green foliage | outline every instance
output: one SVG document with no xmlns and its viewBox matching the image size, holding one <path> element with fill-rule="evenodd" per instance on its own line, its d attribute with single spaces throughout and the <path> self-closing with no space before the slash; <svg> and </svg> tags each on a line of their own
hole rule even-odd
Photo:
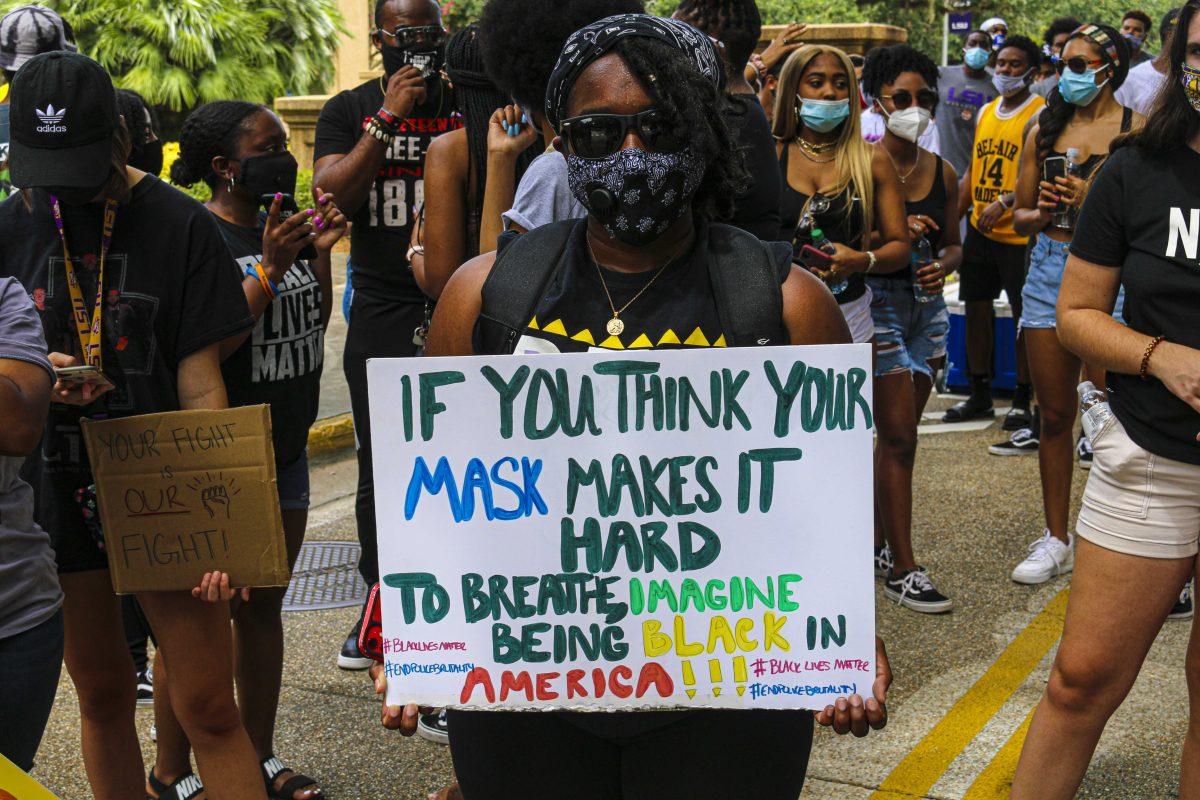
<svg viewBox="0 0 1200 800">
<path fill-rule="evenodd" d="M 211 100 L 233 98 L 268 103 L 277 95 L 317 92 L 333 77 L 332 61 L 342 24 L 335 0 L 42 0 L 72 23 L 82 52 L 96 59 L 110 72 L 117 86 L 139 91 L 151 104 L 179 112 Z M 27 0 L 0 0 L 0 11 L 6 11 Z"/>
</svg>

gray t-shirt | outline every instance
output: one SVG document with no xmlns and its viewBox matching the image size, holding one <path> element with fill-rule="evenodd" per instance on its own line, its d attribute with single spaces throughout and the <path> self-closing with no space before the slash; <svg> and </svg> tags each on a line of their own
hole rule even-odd
<svg viewBox="0 0 1200 800">
<path fill-rule="evenodd" d="M 58 583 L 55 559 L 49 537 L 33 521 L 34 498 L 32 488 L 18 476 L 23 457 L 0 455 L 0 640 L 25 632 L 48 620 L 62 604 L 62 594 Z M 43 367 L 52 378 L 54 373 L 47 358 L 41 323 L 27 293 L 15 278 L 0 278 L 0 359 L 19 360 Z"/>
<path fill-rule="evenodd" d="M 960 177 L 968 170 L 972 159 L 972 148 L 975 129 L 980 109 L 998 95 L 988 74 L 979 79 L 968 76 L 962 64 L 939 67 L 938 87 L 940 99 L 936 117 L 936 124 L 942 157 L 948 160 Z"/>
<path fill-rule="evenodd" d="M 1059 75 L 1053 75 L 1044 79 L 1034 82 L 1030 88 L 1033 93 L 1049 101 L 1051 92 L 1058 85 Z"/>
<path fill-rule="evenodd" d="M 516 225 L 527 231 L 555 221 L 581 218 L 587 215 L 586 209 L 575 199 L 568 186 L 566 159 L 558 151 L 547 151 L 534 159 L 522 177 L 515 194 L 513 208 L 503 214 L 504 226 L 506 230 Z"/>
</svg>

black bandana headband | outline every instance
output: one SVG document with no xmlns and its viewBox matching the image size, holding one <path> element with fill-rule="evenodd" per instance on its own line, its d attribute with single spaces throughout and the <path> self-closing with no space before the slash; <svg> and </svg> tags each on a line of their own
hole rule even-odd
<svg viewBox="0 0 1200 800">
<path fill-rule="evenodd" d="M 684 22 L 642 14 L 624 14 L 610 17 L 591 24 L 573 33 L 567 40 L 547 85 L 545 107 L 548 122 L 557 129 L 566 112 L 567 100 L 574 84 L 585 68 L 611 50 L 620 39 L 630 36 L 638 36 L 658 39 L 686 54 L 700 73 L 711 80 L 718 89 L 723 88 L 724 76 L 722 65 L 715 46 L 709 37 Z"/>
</svg>

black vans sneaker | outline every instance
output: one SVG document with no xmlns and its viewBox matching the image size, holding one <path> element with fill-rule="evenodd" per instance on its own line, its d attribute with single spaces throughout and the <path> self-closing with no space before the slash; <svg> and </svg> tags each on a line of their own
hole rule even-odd
<svg viewBox="0 0 1200 800">
<path fill-rule="evenodd" d="M 1039 438 L 1032 428 L 1023 428 L 1014 432 L 1007 441 L 994 444 L 989 446 L 988 451 L 991 455 L 1004 456 L 1036 455 L 1039 448 Z"/>
<path fill-rule="evenodd" d="M 873 548 L 874 552 L 874 574 L 876 578 L 886 578 L 891 572 L 893 565 L 893 558 L 889 543 L 885 541 L 881 548 Z"/>
<path fill-rule="evenodd" d="M 1079 467 L 1086 470 L 1092 467 L 1094 455 L 1091 443 L 1087 436 L 1081 432 L 1077 442 L 1076 451 Z"/>
<path fill-rule="evenodd" d="M 148 667 L 143 671 L 137 674 L 137 706 L 142 707 L 153 706 L 153 678 L 152 667 Z"/>
<path fill-rule="evenodd" d="M 909 609 L 923 613 L 943 613 L 951 610 L 954 602 L 936 590 L 925 570 L 918 568 L 887 578 L 884 584 L 884 593 L 886 597 Z"/>
<path fill-rule="evenodd" d="M 1191 619 L 1194 614 L 1193 589 L 1194 579 L 1190 579 L 1185 585 L 1175 605 L 1172 609 L 1168 616 L 1169 619 Z"/>
<path fill-rule="evenodd" d="M 337 660 L 337 666 L 344 670 L 368 670 L 374 661 L 359 651 L 358 640 L 362 622 L 361 615 L 348 635 L 339 653 Z"/>
<path fill-rule="evenodd" d="M 418 719 L 417 734 L 423 738 L 432 742 L 445 745 L 449 743 L 448 727 L 446 720 L 446 709 L 421 715 Z"/>
</svg>

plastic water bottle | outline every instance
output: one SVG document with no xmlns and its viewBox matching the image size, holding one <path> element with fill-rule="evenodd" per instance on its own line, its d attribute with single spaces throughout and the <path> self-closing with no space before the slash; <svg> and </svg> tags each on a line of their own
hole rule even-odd
<svg viewBox="0 0 1200 800">
<path fill-rule="evenodd" d="M 1060 201 L 1056 210 L 1052 216 L 1052 223 L 1055 228 L 1068 230 L 1074 228 L 1076 213 L 1075 206 Z M 1081 177 L 1080 152 L 1077 148 L 1069 148 L 1066 152 L 1067 172 L 1068 176 Z"/>
<path fill-rule="evenodd" d="M 1078 391 L 1080 398 L 1081 421 L 1083 430 L 1089 441 L 1093 439 L 1095 433 L 1102 429 L 1113 415 L 1105 392 L 1099 389 L 1090 381 L 1086 381 L 1078 385 Z"/>
<path fill-rule="evenodd" d="M 830 240 L 826 237 L 821 229 L 814 227 L 811 232 L 812 246 L 830 255 L 835 254 L 836 250 Z M 848 279 L 843 279 L 836 283 L 828 284 L 829 288 L 834 295 L 842 294 L 848 287 Z"/>
<path fill-rule="evenodd" d="M 916 302 L 924 304 L 935 301 L 935 296 L 929 293 L 921 284 L 917 274 L 918 270 L 932 262 L 932 245 L 923 233 L 911 247 L 910 263 L 912 274 L 912 288 Z"/>
</svg>

